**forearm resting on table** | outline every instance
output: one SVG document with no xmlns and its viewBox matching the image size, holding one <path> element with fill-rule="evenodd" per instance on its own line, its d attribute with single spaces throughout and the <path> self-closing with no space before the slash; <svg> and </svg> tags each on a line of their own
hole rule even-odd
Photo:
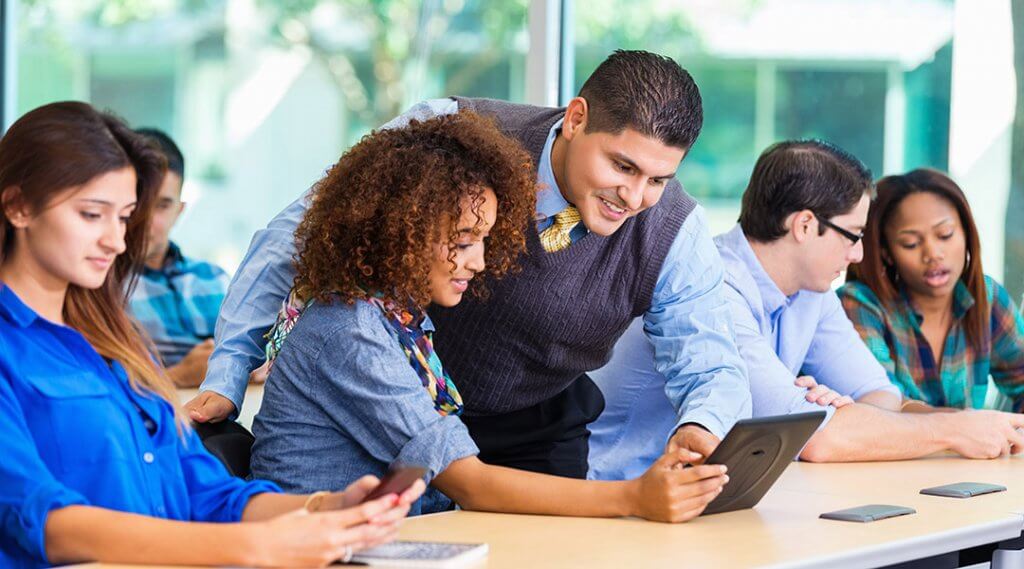
<svg viewBox="0 0 1024 569">
<path fill-rule="evenodd" d="M 813 462 L 841 462 L 871 460 L 895 460 L 915 458 L 944 450 L 948 446 L 937 438 L 935 427 L 926 415 L 909 415 L 882 410 L 870 405 L 855 403 L 837 409 L 828 424 L 817 432 L 806 445 L 800 455 L 801 459 Z"/>
<path fill-rule="evenodd" d="M 263 521 L 298 509 L 304 506 L 310 495 L 263 493 L 254 495 L 248 502 L 243 512 L 242 521 L 247 522 Z"/>
<path fill-rule="evenodd" d="M 901 397 L 894 393 L 882 390 L 876 390 L 866 394 L 857 400 L 858 403 L 873 405 L 873 406 L 891 411 L 900 411 L 902 402 Z"/>
<path fill-rule="evenodd" d="M 632 494 L 633 484 L 629 481 L 591 481 L 553 476 L 486 464 L 474 457 L 457 460 L 434 479 L 433 485 L 451 498 L 464 509 L 494 512 L 591 517 L 616 517 L 636 515 L 635 500 Z"/>
<path fill-rule="evenodd" d="M 86 561 L 103 561 L 123 563 L 162 563 L 174 565 L 250 565 L 245 557 L 251 534 L 244 524 L 199 523 L 168 520 L 89 506 L 68 506 L 49 513 L 45 527 L 46 554 L 50 563 L 59 564 Z"/>
</svg>

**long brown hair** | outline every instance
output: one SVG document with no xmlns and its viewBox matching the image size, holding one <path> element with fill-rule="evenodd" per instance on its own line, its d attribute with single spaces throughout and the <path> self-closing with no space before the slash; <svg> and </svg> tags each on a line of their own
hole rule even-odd
<svg viewBox="0 0 1024 569">
<path fill-rule="evenodd" d="M 859 280 L 869 287 L 883 303 L 892 306 L 898 298 L 897 271 L 896 266 L 885 262 L 884 253 L 892 257 L 885 237 L 884 230 L 899 204 L 910 195 L 924 192 L 933 194 L 948 201 L 956 208 L 966 237 L 967 253 L 967 264 L 960 278 L 967 287 L 975 302 L 965 315 L 965 329 L 968 341 L 978 350 L 987 336 L 990 316 L 985 282 L 980 251 L 980 239 L 967 198 L 961 188 L 945 174 L 933 169 L 916 169 L 906 174 L 887 176 L 878 181 L 876 187 L 877 196 L 871 206 L 863 238 L 864 254 L 862 262 L 849 268 L 847 281 Z"/>
<path fill-rule="evenodd" d="M 116 360 L 125 368 L 131 385 L 138 391 L 149 390 L 170 401 L 180 419 L 174 386 L 152 356 L 147 342 L 138 332 L 125 310 L 127 298 L 144 261 L 146 234 L 153 206 L 166 166 L 166 159 L 141 136 L 134 133 L 118 118 L 80 102 L 61 102 L 45 105 L 27 113 L 14 123 L 0 141 L 0 194 L 18 203 L 3 203 L 4 210 L 13 205 L 25 206 L 34 213 L 43 210 L 66 193 L 101 175 L 127 167 L 133 168 L 137 176 L 136 209 L 127 222 L 125 238 L 126 250 L 117 257 L 103 284 L 95 290 L 69 284 L 62 312 L 66 324 L 80 332 L 99 354 L 109 360 Z M 11 254 L 16 230 L 4 214 L 0 219 L 0 264 Z"/>
</svg>

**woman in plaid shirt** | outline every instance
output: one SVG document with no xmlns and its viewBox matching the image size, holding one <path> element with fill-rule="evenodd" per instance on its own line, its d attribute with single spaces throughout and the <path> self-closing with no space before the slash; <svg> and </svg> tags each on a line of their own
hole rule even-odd
<svg viewBox="0 0 1024 569">
<path fill-rule="evenodd" d="M 906 174 L 885 177 L 877 183 L 877 197 L 871 208 L 864 237 L 864 260 L 850 270 L 847 284 L 838 291 L 845 310 L 865 342 L 905 396 L 904 409 L 928 411 L 937 408 L 984 408 L 988 400 L 1002 399 L 998 405 L 1020 411 L 1024 402 L 1024 320 L 1004 287 L 983 273 L 978 233 L 964 192 L 947 176 L 935 170 L 917 169 Z M 999 393 L 990 393 L 990 375 Z"/>
</svg>

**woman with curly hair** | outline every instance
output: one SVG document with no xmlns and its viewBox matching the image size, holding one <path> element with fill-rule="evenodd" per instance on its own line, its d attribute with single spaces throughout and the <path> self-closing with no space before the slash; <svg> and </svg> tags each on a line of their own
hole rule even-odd
<svg viewBox="0 0 1024 569">
<path fill-rule="evenodd" d="M 254 423 L 253 472 L 292 490 L 341 488 L 363 472 L 382 473 L 393 464 L 424 465 L 431 488 L 412 509 L 415 514 L 448 509 L 453 501 L 465 509 L 579 516 L 638 516 L 664 521 L 704 504 L 718 493 L 680 496 L 679 486 L 695 477 L 712 486 L 722 471 L 718 465 L 672 470 L 667 456 L 636 481 L 598 482 L 558 477 L 485 464 L 459 415 L 464 410 L 455 379 L 448 376 L 432 345 L 433 327 L 425 309 L 430 305 L 455 307 L 473 283 L 473 294 L 487 295 L 484 283 L 515 270 L 515 260 L 526 251 L 526 235 L 535 210 L 536 191 L 529 156 L 489 120 L 466 111 L 368 135 L 339 160 L 313 190 L 310 206 L 298 229 L 295 285 L 270 336 L 268 356 L 273 361 L 262 405 Z"/>
<path fill-rule="evenodd" d="M 167 161 L 117 118 L 79 102 L 60 102 L 39 107 L 17 120 L 0 140 L 0 495 L 0 568 L 30 568 L 85 561 L 224 566 L 321 566 L 352 557 L 352 551 L 391 540 L 397 535 L 397 523 L 424 489 L 421 482 L 401 497 L 393 494 L 360 504 L 378 482 L 371 477 L 359 477 L 348 491 L 325 496 L 285 495 L 271 482 L 234 478 L 204 447 L 177 409 L 175 387 L 125 312 L 126 287 L 143 265 L 147 227 Z M 315 503 L 333 511 L 313 513 Z"/>
</svg>

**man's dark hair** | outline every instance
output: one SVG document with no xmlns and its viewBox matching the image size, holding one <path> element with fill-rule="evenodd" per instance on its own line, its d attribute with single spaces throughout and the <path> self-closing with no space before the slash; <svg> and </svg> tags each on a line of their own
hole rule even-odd
<svg viewBox="0 0 1024 569">
<path fill-rule="evenodd" d="M 162 152 L 165 156 L 168 163 L 168 170 L 174 172 L 183 180 L 184 178 L 184 158 L 182 153 L 173 140 L 164 132 L 158 129 L 149 127 L 135 129 L 135 132 L 144 136 L 155 144 Z"/>
<path fill-rule="evenodd" d="M 776 143 L 765 150 L 758 159 L 743 197 L 739 222 L 745 235 L 750 239 L 762 242 L 774 241 L 786 234 L 785 219 L 794 212 L 810 210 L 817 216 L 826 220 L 850 212 L 866 192 L 871 192 L 873 187 L 871 172 L 860 160 L 837 146 L 821 140 L 796 140 Z M 821 224 L 818 231 L 824 233 L 826 228 Z"/>
<path fill-rule="evenodd" d="M 702 102 L 699 90 L 690 74 L 670 58 L 645 51 L 616 50 L 589 76 L 578 94 L 587 101 L 589 110 L 586 131 L 618 134 L 628 127 L 645 136 L 654 138 L 669 146 L 688 150 L 696 140 L 702 127 L 703 117 Z"/>
</svg>

